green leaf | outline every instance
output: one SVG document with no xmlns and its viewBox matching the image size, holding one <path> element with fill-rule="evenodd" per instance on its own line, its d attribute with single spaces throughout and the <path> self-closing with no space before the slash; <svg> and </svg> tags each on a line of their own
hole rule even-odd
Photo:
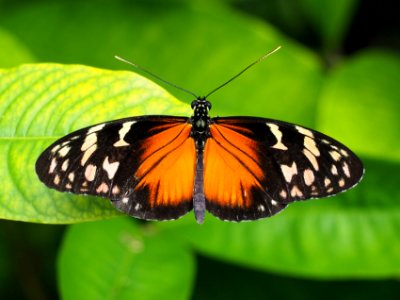
<svg viewBox="0 0 400 300">
<path fill-rule="evenodd" d="M 71 226 L 65 237 L 59 257 L 59 284 L 62 298 L 66 300 L 77 299 L 189 299 L 194 275 L 194 260 L 188 251 L 175 241 L 159 235 L 149 227 L 142 230 L 127 218 L 119 218 L 112 220 L 75 225 Z"/>
<path fill-rule="evenodd" d="M 322 41 L 322 46 L 325 51 L 330 51 L 335 50 L 340 47 L 343 39 L 346 33 L 358 4 L 358 0 L 326 0 L 322 1 L 318 0 L 300 0 L 299 4 L 304 13 L 313 26 L 312 26 L 319 34 Z"/>
<path fill-rule="evenodd" d="M 0 72 L 0 182 L 2 182 L 2 192 L 0 196 L 0 218 L 35 222 L 54 223 L 68 223 L 114 216 L 118 213 L 107 200 L 93 197 L 81 197 L 58 192 L 47 188 L 39 181 L 34 170 L 35 161 L 41 152 L 56 139 L 74 130 L 97 123 L 135 115 L 170 113 L 188 115 L 190 107 L 175 100 L 167 93 L 154 84 L 140 76 L 129 72 L 116 72 L 81 66 L 66 66 L 54 64 L 40 64 L 36 65 L 27 65 Z"/>
<path fill-rule="evenodd" d="M 321 63 L 314 54 L 281 34 L 270 25 L 232 11 L 223 5 L 191 5 L 160 1 L 150 2 L 146 1 L 130 2 L 127 9 L 126 2 L 96 3 L 96 7 L 85 3 L 71 1 L 62 3 L 32 3 L 4 16 L 2 23 L 9 28 L 18 33 L 40 59 L 66 63 L 81 62 L 91 65 L 116 68 L 130 68 L 113 59 L 114 54 L 130 59 L 172 82 L 201 95 L 206 94 L 256 59 L 279 45 L 283 47 L 280 51 L 247 72 L 228 86 L 209 97 L 213 104 L 212 115 L 246 115 L 261 116 L 299 122 L 304 125 L 313 126 L 315 107 L 322 81 Z M 182 93 L 170 87 L 165 87 L 179 98 L 189 103 L 193 100 L 191 96 Z M 52 24 L 56 31 L 47 30 L 48 24 Z M 46 23 L 35 21 L 39 19 L 47 19 Z"/>
<path fill-rule="evenodd" d="M 332 73 L 321 93 L 321 102 L 319 106 L 318 121 L 318 128 L 327 134 L 331 134 L 353 149 L 361 154 L 380 159 L 400 161 L 400 141 L 399 137 L 400 129 L 400 91 L 399 87 L 400 75 L 400 56 L 389 52 L 371 50 L 355 56 Z"/>
<path fill-rule="evenodd" d="M 2 28 L 0 28 L 0 40 L 1 50 L 0 63 L 0 67 L 5 68 L 11 67 L 23 63 L 34 62 L 33 56 L 26 47 L 22 45 L 20 41 L 10 33 Z"/>
</svg>

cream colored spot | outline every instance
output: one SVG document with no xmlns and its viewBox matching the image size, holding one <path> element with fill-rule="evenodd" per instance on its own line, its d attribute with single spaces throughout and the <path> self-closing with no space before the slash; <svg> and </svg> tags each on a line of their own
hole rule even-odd
<svg viewBox="0 0 400 300">
<path fill-rule="evenodd" d="M 258 210 L 262 212 L 266 211 L 265 210 L 265 206 L 261 204 L 258 205 Z"/>
<path fill-rule="evenodd" d="M 305 169 L 303 175 L 305 184 L 309 186 L 313 183 L 315 179 L 314 172 L 310 169 Z"/>
<path fill-rule="evenodd" d="M 72 183 L 74 180 L 74 172 L 70 172 L 68 176 L 68 178 Z"/>
<path fill-rule="evenodd" d="M 342 178 L 341 178 L 338 183 L 340 187 L 343 187 L 345 184 L 345 180 Z"/>
<path fill-rule="evenodd" d="M 62 145 L 58 144 L 52 148 L 51 152 L 54 153 L 58 151 L 61 147 L 61 146 Z"/>
<path fill-rule="evenodd" d="M 331 184 L 331 180 L 329 178 L 325 177 L 324 182 L 325 187 L 327 187 Z"/>
<path fill-rule="evenodd" d="M 59 156 L 64 157 L 67 155 L 71 148 L 70 146 L 65 146 L 58 151 Z"/>
<path fill-rule="evenodd" d="M 53 173 L 57 165 L 57 161 L 55 157 L 54 157 L 51 162 L 49 168 L 49 173 Z"/>
<path fill-rule="evenodd" d="M 96 192 L 99 193 L 107 193 L 109 189 L 109 186 L 104 182 L 102 183 L 97 187 Z"/>
<path fill-rule="evenodd" d="M 298 132 L 306 136 L 308 136 L 312 138 L 315 136 L 313 134 L 312 131 L 309 130 L 300 126 L 298 126 L 296 125 L 295 127 Z"/>
<path fill-rule="evenodd" d="M 71 189 L 72 187 L 73 186 L 69 183 L 67 183 L 65 187 L 67 189 Z"/>
<path fill-rule="evenodd" d="M 316 158 L 308 149 L 303 149 L 303 152 L 304 154 L 310 162 L 315 170 L 317 171 L 319 170 L 319 166 Z"/>
<path fill-rule="evenodd" d="M 303 194 L 296 185 L 294 185 L 291 190 L 291 196 L 294 197 L 299 196 L 297 197 L 302 197 L 303 195 Z"/>
<path fill-rule="evenodd" d="M 307 135 L 304 139 L 304 144 L 305 148 L 306 148 L 315 156 L 320 156 L 320 152 L 316 144 L 314 139 L 313 139 L 308 136 Z"/>
<path fill-rule="evenodd" d="M 87 133 L 88 135 L 93 133 L 99 131 L 104 128 L 105 124 L 103 124 L 105 123 L 94 126 L 89 129 Z"/>
<path fill-rule="evenodd" d="M 63 163 L 61 168 L 63 172 L 64 170 L 64 172 L 68 169 L 69 163 L 69 159 L 66 159 Z"/>
<path fill-rule="evenodd" d="M 87 187 L 88 186 L 88 182 L 86 181 L 84 181 L 82 185 L 83 187 Z"/>
<path fill-rule="evenodd" d="M 348 164 L 345 162 L 344 162 L 342 167 L 343 171 L 346 176 L 346 177 L 350 178 L 351 174 L 350 176 L 350 170 Z"/>
<path fill-rule="evenodd" d="M 346 157 L 350 156 L 349 155 L 349 154 L 346 150 L 342 149 L 339 150 L 342 155 Z"/>
<path fill-rule="evenodd" d="M 338 173 L 337 169 L 335 165 L 332 165 L 331 169 L 331 173 L 334 175 L 338 175 Z"/>
<path fill-rule="evenodd" d="M 84 142 L 81 147 L 81 151 L 86 151 L 95 144 L 97 143 L 97 135 L 96 133 L 92 133 L 88 135 L 85 138 Z"/>
<path fill-rule="evenodd" d="M 114 147 L 117 147 L 128 146 L 131 145 L 124 140 L 124 139 L 126 135 L 129 131 L 133 123 L 134 125 L 135 121 L 130 121 L 132 122 L 125 122 L 122 127 L 119 131 L 119 139 L 118 141 L 114 143 Z"/>
<path fill-rule="evenodd" d="M 123 197 L 122 199 L 122 203 L 127 204 L 129 200 L 129 198 L 127 197 Z"/>
<path fill-rule="evenodd" d="M 272 133 L 275 137 L 277 140 L 276 144 L 271 147 L 278 149 L 285 150 L 289 149 L 282 143 L 282 133 L 279 129 L 279 126 L 275 125 L 277 124 L 270 123 L 266 123 L 267 125 L 270 129 Z"/>
<path fill-rule="evenodd" d="M 293 176 L 297 174 L 297 166 L 295 162 L 293 162 L 290 168 L 288 165 L 281 165 L 281 169 L 283 173 L 285 179 L 287 183 L 291 182 Z"/>
<path fill-rule="evenodd" d="M 282 189 L 279 194 L 281 197 L 286 199 L 287 195 L 287 192 L 283 189 Z"/>
<path fill-rule="evenodd" d="M 138 203 L 137 203 L 134 208 L 136 211 L 140 209 L 141 207 L 142 206 Z"/>
<path fill-rule="evenodd" d="M 119 166 L 119 162 L 118 161 L 111 163 L 110 164 L 109 160 L 108 156 L 107 156 L 104 161 L 102 166 L 105 171 L 107 172 L 109 180 L 110 179 L 112 179 L 114 177 L 117 170 Z"/>
<path fill-rule="evenodd" d="M 54 178 L 54 181 L 53 181 L 55 185 L 59 185 L 60 181 L 60 179 L 59 175 L 56 174 Z"/>
<path fill-rule="evenodd" d="M 81 161 L 81 165 L 84 166 L 92 154 L 96 151 L 97 147 L 97 145 L 94 145 L 92 146 L 85 151 L 83 156 L 82 157 Z"/>
<path fill-rule="evenodd" d="M 329 152 L 330 156 L 334 159 L 332 160 L 339 161 L 341 157 L 339 153 L 336 151 L 331 151 Z"/>
<path fill-rule="evenodd" d="M 89 181 L 93 181 L 95 177 L 97 168 L 95 165 L 90 164 L 86 167 L 85 172 L 85 178 Z"/>
<path fill-rule="evenodd" d="M 112 189 L 112 194 L 114 194 L 115 195 L 120 193 L 120 190 L 118 186 L 116 184 Z"/>
<path fill-rule="evenodd" d="M 271 203 L 272 205 L 277 206 L 278 204 L 278 202 L 272 199 L 271 198 Z"/>
<path fill-rule="evenodd" d="M 330 193 L 333 191 L 333 187 L 331 187 L 327 189 L 327 192 Z"/>
</svg>

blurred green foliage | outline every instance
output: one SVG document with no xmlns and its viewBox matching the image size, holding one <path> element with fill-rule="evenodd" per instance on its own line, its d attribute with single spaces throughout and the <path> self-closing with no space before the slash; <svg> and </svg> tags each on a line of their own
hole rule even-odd
<svg viewBox="0 0 400 300">
<path fill-rule="evenodd" d="M 274 296 L 287 298 L 396 299 L 400 292 L 400 286 L 394 279 L 400 274 L 400 213 L 398 183 L 400 167 L 400 93 L 397 86 L 400 79 L 400 57 L 396 49 L 396 40 L 383 43 L 385 47 L 366 47 L 362 40 L 358 48 L 347 49 L 346 39 L 358 37 L 353 35 L 362 5 L 361 1 L 272 0 L 188 1 L 183 0 L 119 1 L 22 1 L 0 0 L 0 179 L 3 185 L 0 200 L 0 218 L 45 223 L 72 223 L 109 218 L 118 214 L 105 200 L 63 194 L 48 190 L 36 178 L 33 165 L 38 155 L 52 140 L 80 127 L 116 118 L 142 114 L 189 114 L 191 109 L 155 85 L 135 74 L 90 68 L 82 65 L 105 69 L 130 69 L 112 58 L 116 54 L 131 59 L 172 82 L 201 94 L 205 94 L 255 59 L 278 45 L 284 46 L 281 50 L 211 97 L 214 115 L 252 115 L 285 120 L 318 129 L 340 140 L 358 153 L 366 165 L 366 177 L 355 189 L 333 198 L 294 204 L 283 213 L 273 218 L 255 222 L 235 224 L 222 222 L 207 214 L 204 226 L 197 225 L 192 214 L 173 222 L 142 222 L 124 217 L 69 226 L 64 234 L 64 227 L 0 221 L 0 295 L 6 299 L 122 299 L 126 298 L 143 299 L 260 299 Z M 164 86 L 175 97 L 187 103 L 194 100 L 177 90 Z M 41 64 L 18 66 L 33 61 Z M 386 40 L 383 33 L 377 40 Z"/>
</svg>

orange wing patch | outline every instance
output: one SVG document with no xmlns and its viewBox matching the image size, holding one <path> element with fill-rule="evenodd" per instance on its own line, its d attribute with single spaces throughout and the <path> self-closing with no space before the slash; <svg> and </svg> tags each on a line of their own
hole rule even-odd
<svg viewBox="0 0 400 300">
<path fill-rule="evenodd" d="M 134 190 L 137 191 L 147 187 L 149 190 L 149 203 L 151 207 L 158 206 L 174 206 L 179 204 L 183 201 L 192 200 L 196 155 L 194 140 L 190 138 L 191 124 L 183 124 L 169 124 L 153 128 L 154 131 L 162 130 L 143 141 L 142 148 L 142 154 L 140 158 L 141 163 L 135 175 L 139 181 Z"/>
<path fill-rule="evenodd" d="M 223 124 L 219 125 L 213 124 L 210 127 L 211 137 L 207 140 L 205 149 L 204 178 L 204 185 L 205 197 L 210 203 L 233 208 L 249 208 L 253 203 L 251 196 L 251 189 L 256 188 L 263 189 L 261 183 L 264 179 L 264 173 L 258 160 L 257 149 L 257 143 L 249 138 L 241 134 L 236 126 Z M 240 130 L 246 130 L 241 127 Z"/>
</svg>

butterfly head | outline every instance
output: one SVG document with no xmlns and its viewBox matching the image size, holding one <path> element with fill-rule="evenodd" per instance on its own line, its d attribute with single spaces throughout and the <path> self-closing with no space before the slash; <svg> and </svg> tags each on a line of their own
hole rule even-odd
<svg viewBox="0 0 400 300">
<path fill-rule="evenodd" d="M 204 98 L 206 97 L 198 97 L 196 100 L 192 101 L 191 106 L 194 112 L 194 114 L 191 118 L 191 122 L 193 127 L 194 132 L 196 132 L 196 135 L 204 136 L 208 131 L 210 120 L 210 116 L 209 118 L 208 113 L 211 108 L 211 103 Z"/>
</svg>

